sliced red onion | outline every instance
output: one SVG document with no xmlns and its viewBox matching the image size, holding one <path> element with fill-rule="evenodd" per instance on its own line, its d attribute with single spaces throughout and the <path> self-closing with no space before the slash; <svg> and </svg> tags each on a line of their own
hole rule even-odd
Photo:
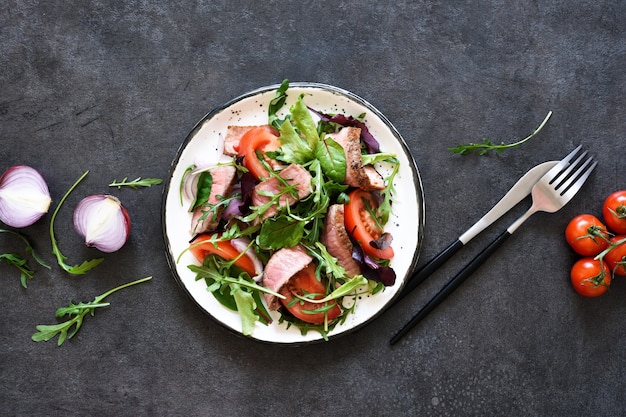
<svg viewBox="0 0 626 417">
<path fill-rule="evenodd" d="M 264 268 L 263 269 L 263 264 L 256 254 L 253 250 L 249 248 L 250 240 L 246 238 L 233 238 L 230 242 L 233 247 L 239 252 L 243 252 L 246 254 L 243 256 L 248 256 L 253 263 L 255 267 L 256 276 L 252 277 L 257 283 L 261 280 Z"/>
<path fill-rule="evenodd" d="M 30 226 L 42 217 L 49 209 L 51 202 L 50 194 L 46 182 L 39 172 L 33 168 L 25 165 L 18 165 L 10 168 L 5 171 L 0 178 L 0 221 L 11 227 L 19 228 Z"/>
<path fill-rule="evenodd" d="M 131 229 L 131 222 L 128 212 L 116 197 L 109 195 L 92 195 L 85 198 L 79 202 L 74 212 L 73 220 L 76 231 L 84 238 L 85 244 L 89 247 L 94 247 L 103 252 L 109 253 L 117 251 L 125 244 L 129 237 Z"/>
</svg>

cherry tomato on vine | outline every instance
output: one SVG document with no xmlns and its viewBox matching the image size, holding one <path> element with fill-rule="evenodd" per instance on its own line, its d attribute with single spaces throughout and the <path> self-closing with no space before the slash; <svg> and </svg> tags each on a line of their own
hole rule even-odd
<svg viewBox="0 0 626 417">
<path fill-rule="evenodd" d="M 341 308 L 337 305 L 336 301 L 331 301 L 324 303 L 315 303 L 296 299 L 296 295 L 301 296 L 310 296 L 314 299 L 322 299 L 326 294 L 326 289 L 322 282 L 318 280 L 315 274 L 315 266 L 311 263 L 310 265 L 289 279 L 285 285 L 281 288 L 280 293 L 287 298 L 281 300 L 281 302 L 293 316 L 305 322 L 315 324 L 322 324 L 326 320 L 331 321 L 338 317 L 341 313 Z"/>
<path fill-rule="evenodd" d="M 610 230 L 618 234 L 626 234 L 626 190 L 621 190 L 613 193 L 607 197 L 603 204 L 603 218 Z"/>
<path fill-rule="evenodd" d="M 567 226 L 565 232 L 566 240 L 575 252 L 584 256 L 595 256 L 609 246 L 608 240 L 609 235 L 605 225 L 595 216 L 588 214 L 582 214 L 573 218 Z"/>
<path fill-rule="evenodd" d="M 612 273 L 616 275 L 622 276 L 626 276 L 626 242 L 612 248 L 604 257 L 604 261 L 606 262 L 607 266 Z M 619 235 L 611 238 L 611 243 L 616 244 L 620 242 L 626 240 L 626 235 Z"/>
<path fill-rule="evenodd" d="M 611 281 L 611 275 L 605 263 L 600 260 L 597 260 L 590 257 L 586 257 L 577 261 L 573 266 L 570 273 L 571 281 L 574 289 L 577 293 L 586 297 L 596 297 L 601 295 L 607 291 Z"/>
<path fill-rule="evenodd" d="M 364 252 L 370 256 L 380 259 L 390 259 L 394 257 L 394 252 L 391 246 L 381 249 L 376 248 L 369 243 L 381 237 L 383 230 L 372 214 L 377 208 L 377 206 L 371 193 L 360 189 L 355 189 L 349 195 L 350 201 L 346 205 L 344 213 L 344 217 L 346 229 L 351 236 L 360 244 Z"/>
</svg>

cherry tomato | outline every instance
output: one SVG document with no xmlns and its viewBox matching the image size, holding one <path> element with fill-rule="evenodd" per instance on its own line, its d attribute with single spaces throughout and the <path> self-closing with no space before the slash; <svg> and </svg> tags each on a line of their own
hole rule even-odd
<svg viewBox="0 0 626 417">
<path fill-rule="evenodd" d="M 369 243 L 379 238 L 382 235 L 383 231 L 372 215 L 372 211 L 378 208 L 371 193 L 360 189 L 355 189 L 349 194 L 350 200 L 345 206 L 344 217 L 345 225 L 348 232 L 362 247 L 364 252 L 370 256 L 380 259 L 391 259 L 394 255 L 393 247 L 388 247 L 384 249 L 379 249 L 374 247 Z"/>
<path fill-rule="evenodd" d="M 228 241 L 219 241 L 215 243 L 210 241 L 212 234 L 200 234 L 191 242 L 190 251 L 199 262 L 202 263 L 208 254 L 215 254 L 228 261 L 232 260 L 238 257 L 241 253 Z M 242 255 L 233 263 L 247 273 L 253 278 L 256 274 L 256 270 L 253 261 L 246 255 Z M 193 244 L 204 241 L 202 240 L 206 240 L 206 242 L 198 244 Z"/>
<path fill-rule="evenodd" d="M 595 256 L 609 246 L 608 240 L 609 236 L 605 225 L 596 217 L 590 214 L 582 214 L 573 218 L 567 226 L 565 232 L 566 240 L 573 250 L 579 254 L 585 256 Z"/>
<path fill-rule="evenodd" d="M 626 190 L 621 190 L 613 193 L 607 197 L 603 204 L 603 218 L 610 230 L 618 234 L 626 234 Z"/>
<path fill-rule="evenodd" d="M 571 281 L 574 289 L 577 293 L 586 297 L 596 297 L 601 295 L 607 291 L 611 281 L 611 275 L 605 263 L 599 260 L 594 259 L 590 257 L 586 257 L 577 261 L 573 266 L 571 270 Z"/>
<path fill-rule="evenodd" d="M 315 294 L 314 299 L 320 299 L 325 297 L 326 293 L 326 289 L 322 282 L 317 279 L 315 273 L 315 268 L 313 264 L 308 264 L 310 265 L 289 279 L 279 292 L 287 298 L 281 300 L 281 302 L 293 316 L 305 322 L 315 324 L 321 324 L 328 320 L 329 322 L 333 320 L 341 314 L 341 309 L 335 301 L 324 303 L 315 303 L 304 301 L 296 300 L 294 294 L 301 296 Z"/>
<path fill-rule="evenodd" d="M 244 164 L 247 168 L 258 181 L 268 177 L 269 174 L 257 155 L 258 150 L 269 164 L 269 160 L 264 152 L 273 151 L 280 147 L 280 143 L 277 137 L 269 128 L 262 126 L 258 126 L 252 128 L 243 135 L 238 145 L 235 147 L 239 156 L 244 156 Z"/>
<path fill-rule="evenodd" d="M 612 248 L 604 257 L 604 261 L 606 262 L 607 266 L 612 273 L 616 275 L 622 276 L 626 276 L 626 242 Z M 611 243 L 616 244 L 622 241 L 626 240 L 626 235 L 619 235 L 611 238 Z"/>
</svg>

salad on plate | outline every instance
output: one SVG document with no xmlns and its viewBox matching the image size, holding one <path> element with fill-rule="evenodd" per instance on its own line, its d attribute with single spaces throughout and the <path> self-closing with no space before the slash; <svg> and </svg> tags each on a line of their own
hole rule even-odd
<svg viewBox="0 0 626 417">
<path fill-rule="evenodd" d="M 290 84 L 285 79 L 267 106 L 267 120 L 255 125 L 230 124 L 220 134 L 217 159 L 197 157 L 195 163 L 186 166 L 179 185 L 180 203 L 187 210 L 189 232 L 192 238 L 176 259 L 177 264 L 191 258 L 186 266 L 224 308 L 236 312 L 240 318 L 241 334 L 252 336 L 258 325 L 271 326 L 278 316 L 278 324 L 299 329 L 302 335 L 317 331 L 323 339 L 354 312 L 361 299 L 375 296 L 396 283 L 396 273 L 390 263 L 394 258 L 393 237 L 385 228 L 394 207 L 394 179 L 401 166 L 396 154 L 381 151 L 379 142 L 370 132 L 362 114 L 325 113 L 307 104 L 307 95 L 302 92 L 290 106 L 285 107 Z"/>
</svg>

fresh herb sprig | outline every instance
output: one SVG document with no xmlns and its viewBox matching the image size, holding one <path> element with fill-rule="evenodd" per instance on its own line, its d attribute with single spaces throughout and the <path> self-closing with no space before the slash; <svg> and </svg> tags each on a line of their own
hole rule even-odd
<svg viewBox="0 0 626 417">
<path fill-rule="evenodd" d="M 30 266 L 27 259 L 16 253 L 4 253 L 0 255 L 0 261 L 3 260 L 9 264 L 16 267 L 20 272 L 21 283 L 24 288 L 27 288 L 27 280 L 33 278 L 35 271 Z M 26 237 L 20 233 L 12 230 L 4 229 L 0 229 L 0 233 L 8 233 L 16 236 L 24 242 L 26 246 L 25 251 L 39 264 L 48 269 L 52 268 L 46 263 L 43 260 L 36 252 Z"/>
<path fill-rule="evenodd" d="M 131 187 L 129 188 L 137 189 L 140 187 L 150 187 L 153 185 L 158 185 L 162 183 L 162 179 L 154 178 L 145 178 L 137 177 L 136 179 L 128 181 L 128 177 L 126 177 L 119 182 L 115 179 L 111 184 L 110 182 L 109 187 L 116 187 L 120 189 L 124 186 Z"/>
<path fill-rule="evenodd" d="M 56 310 L 55 317 L 61 318 L 67 315 L 72 317 L 64 322 L 51 325 L 36 325 L 37 332 L 31 336 L 32 340 L 38 342 L 43 341 L 47 341 L 59 335 L 57 346 L 61 346 L 65 340 L 74 336 L 82 326 L 84 318 L 88 313 L 93 316 L 97 308 L 105 307 L 111 304 L 107 302 L 103 302 L 104 299 L 115 292 L 127 287 L 141 283 L 152 279 L 152 276 L 141 279 L 118 286 L 96 297 L 93 301 L 86 303 L 80 302 L 77 304 L 70 302 L 69 307 L 62 307 Z"/>
<path fill-rule="evenodd" d="M 92 269 L 101 263 L 105 258 L 98 258 L 86 261 L 80 264 L 72 266 L 65 262 L 68 258 L 62 254 L 55 236 L 54 229 L 54 223 L 57 215 L 61 207 L 69 195 L 76 187 L 87 175 L 90 171 L 86 171 L 69 189 L 62 198 L 55 209 L 52 215 L 49 228 L 49 232 L 51 240 L 53 252 L 57 259 L 59 266 L 68 273 L 76 275 L 81 275 Z"/>
<path fill-rule="evenodd" d="M 486 138 L 482 138 L 482 143 L 470 143 L 465 145 L 461 145 L 448 149 L 450 152 L 462 155 L 466 155 L 477 151 L 479 155 L 485 155 L 491 151 L 494 151 L 498 153 L 503 152 L 504 150 L 517 147 L 528 141 L 539 133 L 552 115 L 552 111 L 549 111 L 546 117 L 537 129 L 529 135 L 523 139 L 513 143 L 506 144 L 502 142 L 499 144 L 495 144 L 490 140 Z"/>
</svg>

